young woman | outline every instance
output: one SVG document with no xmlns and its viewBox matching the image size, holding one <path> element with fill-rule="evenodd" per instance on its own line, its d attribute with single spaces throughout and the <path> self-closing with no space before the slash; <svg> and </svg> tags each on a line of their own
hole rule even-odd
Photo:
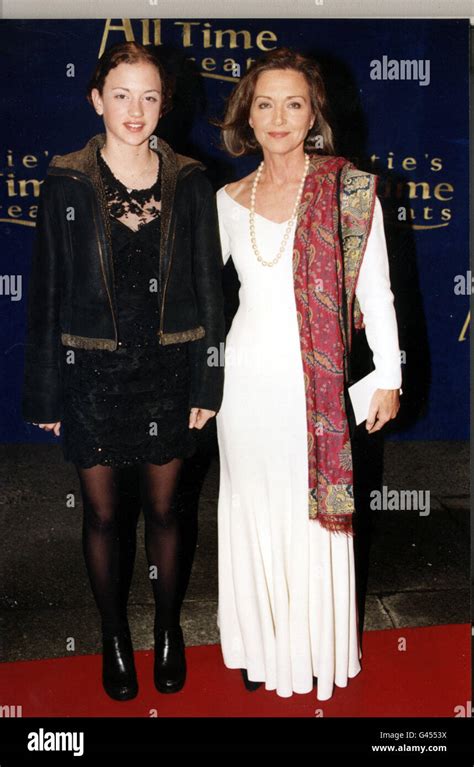
<svg viewBox="0 0 474 767">
<path fill-rule="evenodd" d="M 113 699 L 124 700 L 136 696 L 138 688 L 126 608 L 131 571 L 124 572 L 119 555 L 118 518 L 120 472 L 131 466 L 138 466 L 141 502 L 145 519 L 145 542 L 155 603 L 155 685 L 160 692 L 175 692 L 184 686 L 186 671 L 183 634 L 180 626 L 181 592 L 180 531 L 174 499 L 182 462 L 196 450 L 193 428 L 201 429 L 220 407 L 223 384 L 223 367 L 207 365 L 207 347 L 219 347 L 225 336 L 220 276 L 222 266 L 215 196 L 199 162 L 173 152 L 167 143 L 153 135 L 161 115 L 170 108 L 170 90 L 162 66 L 151 51 L 135 42 L 113 46 L 100 58 L 86 96 L 104 122 L 106 132 L 92 137 L 81 150 L 53 158 L 41 190 L 30 284 L 23 404 L 23 418 L 62 437 L 63 455 L 77 467 L 83 502 L 83 550 L 94 596 L 100 613 L 103 644 L 103 685 Z"/>
<path fill-rule="evenodd" d="M 240 668 L 249 691 L 262 685 L 284 697 L 312 691 L 315 676 L 319 700 L 331 698 L 334 683 L 342 688 L 360 671 L 352 527 L 353 499 L 351 442 L 344 400 L 345 367 L 351 344 L 352 321 L 359 328 L 362 315 L 377 371 L 377 385 L 366 426 L 372 434 L 398 413 L 401 376 L 397 326 L 390 283 L 381 207 L 375 195 L 375 175 L 361 172 L 343 157 L 334 156 L 324 85 L 316 63 L 287 49 L 276 50 L 256 61 L 232 92 L 222 126 L 224 145 L 234 158 L 258 150 L 264 158 L 255 172 L 218 190 L 217 201 L 224 262 L 232 256 L 240 282 L 240 303 L 226 340 L 226 369 L 223 402 L 216 419 L 220 454 L 218 623 L 224 662 L 228 668 Z M 320 151 L 307 154 L 314 140 L 322 142 Z"/>
</svg>

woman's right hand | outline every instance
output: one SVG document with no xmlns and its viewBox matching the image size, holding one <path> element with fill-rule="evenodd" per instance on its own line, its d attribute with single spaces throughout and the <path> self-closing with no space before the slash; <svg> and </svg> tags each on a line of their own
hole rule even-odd
<svg viewBox="0 0 474 767">
<path fill-rule="evenodd" d="M 57 421 L 59 422 L 51 423 L 33 423 L 33 425 L 36 425 L 40 428 L 44 429 L 47 431 L 54 431 L 55 436 L 59 436 L 60 434 L 61 421 Z"/>
</svg>

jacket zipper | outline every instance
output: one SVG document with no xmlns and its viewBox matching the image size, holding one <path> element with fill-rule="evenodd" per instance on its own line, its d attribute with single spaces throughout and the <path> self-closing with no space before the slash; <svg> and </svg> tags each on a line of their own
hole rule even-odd
<svg viewBox="0 0 474 767">
<path fill-rule="evenodd" d="M 162 302 L 161 306 L 159 335 L 160 339 L 164 336 L 163 326 L 165 301 L 166 292 L 174 253 L 174 245 L 176 230 L 176 222 L 175 217 L 172 212 L 173 224 L 173 230 L 169 263 L 163 289 Z M 178 177 L 176 184 L 177 185 L 179 180 L 183 178 L 194 169 L 194 165 L 190 168 L 185 168 Z M 167 245 L 169 250 L 169 240 Z"/>
<path fill-rule="evenodd" d="M 100 239 L 95 208 L 93 205 L 93 215 L 98 244 L 99 246 L 99 253 L 101 269 L 104 282 L 113 320 L 115 339 L 114 338 L 116 344 L 118 340 L 118 335 L 116 322 L 110 293 L 105 273 L 102 245 Z M 67 175 L 82 183 L 90 183 L 72 173 L 67 173 L 63 175 Z M 97 193 L 93 187 L 94 194 Z"/>
<path fill-rule="evenodd" d="M 173 221 L 173 236 L 171 246 L 170 257 L 164 286 L 163 290 L 162 301 L 160 316 L 160 324 L 159 335 L 161 339 L 164 334 L 163 329 L 165 298 L 171 267 L 174 251 L 174 246 L 176 227 L 176 223 L 177 222 Z"/>
</svg>

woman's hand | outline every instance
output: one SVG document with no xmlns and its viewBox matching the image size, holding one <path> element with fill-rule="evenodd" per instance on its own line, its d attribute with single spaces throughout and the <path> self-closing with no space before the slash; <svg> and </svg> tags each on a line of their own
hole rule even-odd
<svg viewBox="0 0 474 767">
<path fill-rule="evenodd" d="M 46 430 L 47 431 L 53 431 L 56 436 L 60 436 L 60 431 L 61 423 L 59 420 L 58 422 L 52 423 L 45 423 L 41 424 L 33 423 L 33 425 L 37 425 L 38 427 Z"/>
<path fill-rule="evenodd" d="M 195 428 L 202 429 L 208 420 L 210 418 L 216 415 L 216 411 L 209 410 L 200 408 L 192 408 L 190 412 L 189 421 L 189 428 Z"/>
<path fill-rule="evenodd" d="M 373 395 L 369 410 L 368 417 L 366 421 L 366 428 L 369 434 L 379 430 L 390 420 L 395 418 L 400 407 L 399 389 L 376 389 Z"/>
</svg>

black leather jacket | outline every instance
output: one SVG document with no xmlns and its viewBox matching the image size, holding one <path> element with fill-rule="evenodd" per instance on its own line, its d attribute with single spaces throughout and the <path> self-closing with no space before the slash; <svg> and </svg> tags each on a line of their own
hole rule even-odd
<svg viewBox="0 0 474 767">
<path fill-rule="evenodd" d="M 38 211 L 29 288 L 22 412 L 23 420 L 39 423 L 60 421 L 62 417 L 61 364 L 62 347 L 109 350 L 112 354 L 118 347 L 117 312 L 114 290 L 111 232 L 106 199 L 95 151 L 105 143 L 105 133 L 94 136 L 80 151 L 53 157 L 42 185 Z M 160 325 L 157 339 L 161 345 L 189 341 L 192 378 L 189 406 L 218 411 L 222 402 L 224 366 L 208 364 L 208 349 L 222 350 L 226 338 L 221 277 L 222 262 L 215 197 L 212 186 L 202 171 L 206 169 L 202 163 L 174 152 L 165 141 L 155 139 L 162 164 L 160 263 L 157 297 L 160 307 Z"/>
</svg>

